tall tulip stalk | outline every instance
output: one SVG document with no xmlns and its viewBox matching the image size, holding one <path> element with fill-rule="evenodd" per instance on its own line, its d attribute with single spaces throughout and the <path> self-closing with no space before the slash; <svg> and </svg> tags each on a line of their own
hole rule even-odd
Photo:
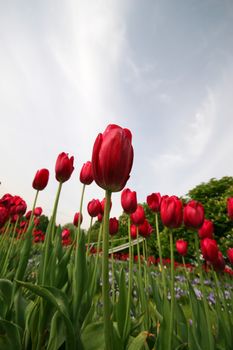
<svg viewBox="0 0 233 350">
<path fill-rule="evenodd" d="M 111 350 L 113 347 L 113 333 L 110 310 L 109 287 L 109 269 L 108 260 L 109 238 L 109 216 L 111 201 L 111 193 L 121 191 L 124 187 L 129 178 L 129 176 L 133 162 L 133 148 L 131 143 L 132 139 L 131 133 L 128 129 L 124 129 L 117 125 L 112 124 L 107 127 L 103 134 L 99 134 L 96 139 L 94 144 L 92 156 L 93 178 L 98 185 L 105 190 L 105 196 L 106 200 L 104 213 L 103 234 L 103 245 L 102 268 L 102 276 L 103 282 L 102 286 L 103 304 L 104 332 L 105 346 L 105 350 Z"/>
</svg>

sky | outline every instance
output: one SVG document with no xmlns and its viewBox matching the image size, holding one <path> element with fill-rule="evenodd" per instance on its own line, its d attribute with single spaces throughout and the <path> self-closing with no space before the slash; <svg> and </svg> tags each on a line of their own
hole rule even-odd
<svg viewBox="0 0 233 350">
<path fill-rule="evenodd" d="M 79 211 L 82 186 L 78 180 L 82 164 L 91 159 L 93 144 L 98 134 L 104 131 L 108 124 L 116 124 L 130 129 L 133 135 L 134 161 L 130 178 L 126 186 L 137 193 L 138 202 L 145 202 L 147 195 L 153 192 L 171 195 L 183 195 L 200 183 L 224 176 L 233 176 L 233 0 L 227 0 L 53 0 L 0 0 L 0 114 L 1 126 L 0 147 L 1 151 L 0 196 L 6 193 L 23 196 L 30 210 L 35 194 L 31 184 L 37 169 L 49 168 L 50 178 L 47 188 L 40 193 L 37 205 L 43 207 L 44 214 L 51 215 L 58 184 L 55 178 L 55 163 L 59 153 L 64 152 L 75 158 L 75 169 L 70 180 L 64 183 L 58 209 L 57 221 L 62 224 L 72 222 L 74 213 Z M 86 210 L 87 203 L 94 198 L 103 199 L 105 192 L 94 183 L 86 188 L 83 213 L 84 217 L 83 227 L 87 228 L 90 220 Z M 122 212 L 119 193 L 113 193 L 111 216 L 119 216 Z"/>
</svg>

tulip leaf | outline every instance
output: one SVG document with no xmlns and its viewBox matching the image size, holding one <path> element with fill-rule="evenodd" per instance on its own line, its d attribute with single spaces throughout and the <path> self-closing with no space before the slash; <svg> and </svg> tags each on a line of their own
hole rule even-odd
<svg viewBox="0 0 233 350">
<path fill-rule="evenodd" d="M 104 339 L 103 322 L 95 322 L 97 323 L 92 323 L 86 326 L 83 332 L 82 333 L 81 337 L 84 347 L 85 350 L 103 350 Z"/>
<path fill-rule="evenodd" d="M 144 349 L 146 345 L 146 341 L 148 336 L 148 332 L 142 331 L 144 332 L 139 333 L 137 337 L 130 341 L 129 348 L 128 346 L 127 350 L 140 350 Z"/>
<path fill-rule="evenodd" d="M 12 292 L 13 286 L 12 282 L 7 279 L 0 279 L 0 316 L 4 318 L 9 308 L 10 308 L 12 296 Z"/>
<path fill-rule="evenodd" d="M 6 320 L 0 318 L 0 349 L 15 350 L 21 350 L 22 346 L 21 342 L 22 332 L 20 328 L 15 324 Z"/>
</svg>

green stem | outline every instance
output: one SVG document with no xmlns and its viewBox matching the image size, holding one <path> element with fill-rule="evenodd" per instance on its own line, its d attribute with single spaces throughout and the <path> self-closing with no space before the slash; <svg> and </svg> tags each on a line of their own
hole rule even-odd
<svg viewBox="0 0 233 350">
<path fill-rule="evenodd" d="M 6 255 L 1 274 L 1 277 L 4 277 L 7 271 L 8 264 L 10 259 L 10 257 L 12 250 L 15 238 L 15 234 L 19 218 L 20 217 L 18 217 L 15 223 L 12 236 L 9 238 L 11 238 L 10 240 L 10 244 L 8 249 Z"/>
<path fill-rule="evenodd" d="M 29 227 L 34 217 L 34 209 L 35 209 L 38 197 L 39 192 L 37 189 L 33 204 L 32 209 L 32 210 L 29 221 L 28 226 Z"/>
<path fill-rule="evenodd" d="M 131 240 L 130 223 L 130 217 L 128 214 L 128 230 L 129 248 L 129 264 L 128 283 L 128 291 L 127 300 L 126 313 L 126 317 L 124 327 L 123 336 L 124 340 L 126 336 L 127 327 L 130 314 L 130 309 L 132 290 L 132 278 L 133 264 Z"/>
<path fill-rule="evenodd" d="M 114 274 L 114 255 L 115 254 L 111 253 L 111 260 L 112 276 L 112 302 L 114 306 L 115 298 L 115 289 L 114 278 L 115 280 L 114 276 L 115 272 Z M 113 249 L 113 237 L 111 237 L 111 249 Z"/>
<path fill-rule="evenodd" d="M 86 253 L 87 257 L 90 253 L 90 245 L 91 231 L 93 219 L 93 217 L 91 217 L 90 226 L 89 225 L 88 236 L 88 240 Z"/>
<path fill-rule="evenodd" d="M 97 251 L 96 250 L 94 270 L 92 277 L 91 286 L 90 291 L 91 289 L 91 295 L 94 295 L 96 282 L 96 274 L 98 262 L 100 249 L 100 243 L 102 234 L 102 230 L 103 226 L 101 222 L 98 234 Z"/>
<path fill-rule="evenodd" d="M 164 298 L 167 298 L 167 288 L 166 283 L 165 272 L 162 259 L 162 252 L 160 238 L 159 228 L 158 221 L 158 213 L 155 213 L 156 231 L 157 239 L 159 254 L 160 264 L 162 277 L 162 281 L 164 292 Z"/>
<path fill-rule="evenodd" d="M 105 205 L 104 215 L 103 232 L 103 245 L 102 268 L 102 280 L 103 284 L 102 285 L 103 307 L 104 331 L 105 345 L 105 350 L 112 350 L 112 327 L 110 310 L 109 287 L 109 218 L 111 198 L 111 192 L 106 189 L 105 196 L 106 200 Z"/>
<path fill-rule="evenodd" d="M 202 268 L 200 260 L 199 246 L 199 242 L 197 234 L 195 232 L 195 246 L 197 255 L 198 267 L 200 275 L 201 289 L 201 290 L 203 297 L 204 309 L 206 318 L 208 334 L 209 346 L 209 350 L 215 349 L 214 348 L 213 338 L 212 334 L 210 318 L 207 299 L 206 292 L 206 290 L 204 286 L 204 281 Z"/>
<path fill-rule="evenodd" d="M 171 284 L 170 288 L 171 298 L 171 308 L 170 319 L 169 332 L 168 337 L 169 335 L 169 343 L 168 341 L 169 346 L 168 350 L 172 350 L 173 346 L 173 337 L 174 319 L 174 260 L 173 241 L 173 236 L 171 230 L 169 234 L 170 238 L 170 247 L 171 265 Z"/>
</svg>

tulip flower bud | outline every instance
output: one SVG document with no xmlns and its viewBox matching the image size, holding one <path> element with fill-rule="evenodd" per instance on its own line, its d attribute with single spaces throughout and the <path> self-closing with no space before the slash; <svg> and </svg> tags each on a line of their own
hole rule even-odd
<svg viewBox="0 0 233 350">
<path fill-rule="evenodd" d="M 104 212 L 106 199 L 105 197 L 101 202 L 101 206 L 102 210 L 101 208 L 101 213 L 103 216 Z M 110 210 L 112 206 L 112 200 L 110 204 Z"/>
<path fill-rule="evenodd" d="M 152 193 L 152 194 L 147 196 L 147 203 L 150 209 L 154 212 L 158 212 L 160 211 L 161 197 L 160 193 Z"/>
<path fill-rule="evenodd" d="M 137 226 L 133 224 L 130 226 L 130 234 L 132 239 L 136 239 L 137 237 Z"/>
<path fill-rule="evenodd" d="M 125 212 L 125 213 L 130 214 L 136 211 L 137 207 L 137 196 L 135 191 L 131 191 L 130 189 L 124 189 L 121 194 L 121 203 L 122 207 Z"/>
<path fill-rule="evenodd" d="M 201 203 L 198 202 L 194 200 L 190 200 L 184 208 L 184 223 L 186 227 L 191 228 L 197 229 L 201 227 L 204 221 L 204 208 Z"/>
<path fill-rule="evenodd" d="M 147 220 L 146 218 L 143 223 L 138 226 L 138 232 L 142 237 L 147 238 L 149 237 L 153 230 L 151 226 Z"/>
<path fill-rule="evenodd" d="M 227 251 L 227 256 L 231 264 L 233 265 L 233 248 L 229 248 Z"/>
<path fill-rule="evenodd" d="M 177 251 L 180 255 L 185 256 L 187 254 L 188 246 L 188 242 L 183 240 L 177 240 L 176 243 L 176 247 Z"/>
<path fill-rule="evenodd" d="M 94 144 L 92 156 L 92 163 L 93 177 L 96 183 L 103 189 L 113 192 L 121 191 L 124 187 L 129 178 L 133 160 L 133 148 L 131 144 L 132 137 L 131 133 L 128 129 L 124 129 L 116 125 L 109 125 L 103 133 L 98 135 Z"/>
<path fill-rule="evenodd" d="M 32 184 L 32 187 L 37 190 L 40 191 L 42 190 L 47 186 L 49 178 L 49 173 L 48 169 L 42 169 L 37 171 Z"/>
<path fill-rule="evenodd" d="M 201 250 L 204 258 L 208 261 L 212 263 L 214 263 L 218 258 L 218 248 L 217 243 L 215 240 L 208 238 L 203 238 L 205 239 L 201 240 Z"/>
<path fill-rule="evenodd" d="M 85 163 L 82 168 L 80 174 L 80 182 L 86 185 L 90 185 L 93 181 L 92 166 L 91 162 L 89 161 Z"/>
<path fill-rule="evenodd" d="M 3 196 L 0 200 L 0 205 L 6 207 L 4 208 L 9 209 L 12 203 L 13 196 L 10 194 L 8 193 L 4 195 Z"/>
<path fill-rule="evenodd" d="M 62 183 L 66 182 L 71 176 L 72 173 L 74 169 L 73 165 L 74 159 L 73 155 L 69 160 L 68 154 L 67 154 L 63 152 L 58 155 L 58 156 L 55 167 L 56 180 Z"/>
<path fill-rule="evenodd" d="M 12 216 L 17 215 L 21 216 L 25 214 L 27 207 L 26 202 L 19 196 L 14 196 L 11 202 L 10 213 Z"/>
<path fill-rule="evenodd" d="M 102 222 L 103 216 L 101 213 L 97 215 L 97 218 L 99 222 Z"/>
<path fill-rule="evenodd" d="M 34 210 L 34 215 L 36 216 L 40 216 L 41 215 L 43 210 L 42 209 L 41 207 L 36 207 Z"/>
<path fill-rule="evenodd" d="M 98 199 L 94 199 L 92 200 L 88 203 L 87 210 L 89 214 L 91 217 L 95 217 L 100 213 L 102 213 L 102 207 L 100 201 Z"/>
<path fill-rule="evenodd" d="M 231 197 L 227 199 L 227 212 L 228 216 L 232 221 L 233 219 L 233 197 Z"/>
<path fill-rule="evenodd" d="M 163 196 L 163 198 L 161 202 L 161 210 L 160 208 L 161 219 L 164 225 L 170 228 L 177 228 L 181 226 L 183 218 L 183 206 L 181 201 L 178 197 L 174 196 L 168 197 L 170 196 Z"/>
<path fill-rule="evenodd" d="M 138 204 L 137 207 L 136 211 L 130 215 L 131 220 L 133 224 L 138 225 L 143 224 L 145 219 L 145 215 L 144 208 L 143 209 L 142 205 Z"/>
<path fill-rule="evenodd" d="M 205 219 L 203 224 L 199 230 L 198 231 L 199 238 L 203 239 L 204 238 L 211 238 L 211 239 L 213 238 L 214 226 L 212 221 Z"/>
<path fill-rule="evenodd" d="M 31 216 L 32 212 L 30 209 L 26 214 L 25 216 L 27 220 L 29 220 Z"/>
<path fill-rule="evenodd" d="M 110 235 L 114 235 L 118 232 L 119 224 L 118 219 L 117 221 L 116 217 L 112 218 L 110 218 L 109 221 L 109 233 Z"/>
<path fill-rule="evenodd" d="M 80 217 L 80 224 L 80 226 L 83 220 L 83 217 L 81 213 L 81 218 L 80 215 L 80 213 L 76 212 L 78 213 L 75 213 L 73 221 L 73 224 L 77 227 L 78 227 L 79 217 Z"/>
<path fill-rule="evenodd" d="M 225 262 L 222 254 L 221 251 L 218 251 L 218 256 L 217 260 L 213 262 L 213 266 L 216 271 L 223 271 L 225 268 Z"/>
</svg>

